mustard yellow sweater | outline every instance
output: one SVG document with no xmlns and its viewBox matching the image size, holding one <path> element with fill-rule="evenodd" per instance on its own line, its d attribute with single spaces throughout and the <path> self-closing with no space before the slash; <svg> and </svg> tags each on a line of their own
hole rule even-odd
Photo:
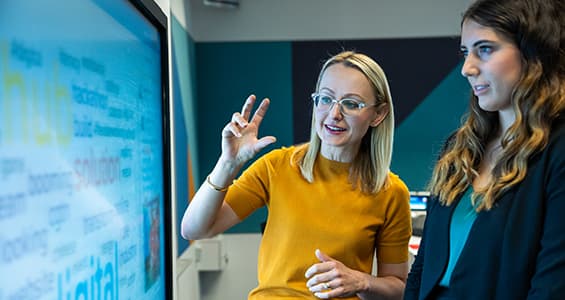
<svg viewBox="0 0 565 300">
<path fill-rule="evenodd" d="M 259 159 L 250 166 L 230 188 L 226 195 L 226 201 L 242 220 L 258 208 L 266 205 L 268 209 L 268 219 L 259 250 L 258 267 L 258 286 L 250 292 L 249 299 L 316 299 L 306 286 L 305 271 L 312 265 L 319 262 L 313 253 L 318 249 L 343 263 L 350 268 L 367 273 L 371 273 L 375 248 L 377 252 L 377 259 L 383 263 L 400 263 L 408 261 L 408 243 L 411 233 L 411 221 L 408 190 L 404 183 L 394 174 L 390 173 L 390 186 L 376 194 L 369 195 L 353 189 L 348 179 L 349 164 L 332 161 L 318 155 L 315 166 L 313 183 L 309 183 L 303 178 L 297 165 L 291 165 L 291 157 L 297 146 L 272 151 Z"/>
</svg>

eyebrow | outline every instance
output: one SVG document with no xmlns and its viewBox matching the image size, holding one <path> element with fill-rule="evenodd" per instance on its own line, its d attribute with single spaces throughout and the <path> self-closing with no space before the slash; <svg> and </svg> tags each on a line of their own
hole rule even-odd
<svg viewBox="0 0 565 300">
<path fill-rule="evenodd" d="M 474 43 L 473 42 L 472 48 L 474 48 L 482 44 L 489 43 L 495 43 L 494 41 L 490 40 L 479 40 Z M 466 48 L 466 46 L 462 45 L 460 45 L 460 48 Z"/>
<path fill-rule="evenodd" d="M 354 93 L 347 93 L 341 98 L 351 98 L 357 101 L 364 102 L 364 104 L 367 100 L 361 95 Z M 321 92 L 326 91 L 333 95 L 335 95 L 335 92 L 331 89 L 327 87 L 321 87 L 319 91 Z"/>
</svg>

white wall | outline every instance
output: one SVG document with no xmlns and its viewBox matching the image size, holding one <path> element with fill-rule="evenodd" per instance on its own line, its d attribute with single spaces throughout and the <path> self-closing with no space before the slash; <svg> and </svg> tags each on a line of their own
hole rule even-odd
<svg viewBox="0 0 565 300">
<path fill-rule="evenodd" d="M 246 299 L 249 291 L 257 286 L 257 262 L 258 250 L 261 238 L 261 234 L 224 234 L 211 239 L 196 241 L 181 256 L 177 264 L 179 271 L 177 275 L 178 281 L 177 300 L 201 300 Z"/>
<path fill-rule="evenodd" d="M 204 5 L 202 0 L 187 0 L 190 4 L 190 11 L 187 15 L 191 22 L 187 28 L 196 42 L 222 41 L 286 41 L 332 39 L 353 39 L 446 36 L 459 35 L 461 13 L 473 0 L 239 0 L 239 8 L 234 9 L 218 8 Z"/>
<path fill-rule="evenodd" d="M 168 18 L 169 15 L 170 7 L 170 0 L 154 0 L 165 14 Z"/>
<path fill-rule="evenodd" d="M 170 8 L 171 14 L 175 16 L 175 17 L 184 28 L 190 32 L 192 32 L 192 16 L 190 16 L 192 9 L 193 11 L 191 1 L 185 0 L 170 0 Z M 191 33 L 191 37 L 194 38 L 192 34 Z"/>
<path fill-rule="evenodd" d="M 221 271 L 208 271 L 200 272 L 200 294 L 201 300 L 245 299 L 247 299 L 249 291 L 257 286 L 257 262 L 258 250 L 261 238 L 261 234 L 225 234 L 221 236 L 223 249 L 222 253 L 228 259 Z"/>
</svg>

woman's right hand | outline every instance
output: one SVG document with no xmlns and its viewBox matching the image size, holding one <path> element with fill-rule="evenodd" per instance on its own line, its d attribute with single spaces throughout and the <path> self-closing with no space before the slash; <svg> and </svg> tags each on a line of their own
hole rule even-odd
<svg viewBox="0 0 565 300">
<path fill-rule="evenodd" d="M 276 138 L 273 136 L 268 136 L 258 139 L 258 130 L 261 123 L 270 104 L 270 100 L 266 98 L 262 101 L 250 120 L 252 109 L 256 99 L 256 95 L 250 95 L 244 103 L 241 113 L 237 112 L 232 115 L 232 120 L 222 129 L 222 152 L 220 160 L 233 166 L 240 167 L 244 164 L 266 146 L 275 142 Z"/>
</svg>

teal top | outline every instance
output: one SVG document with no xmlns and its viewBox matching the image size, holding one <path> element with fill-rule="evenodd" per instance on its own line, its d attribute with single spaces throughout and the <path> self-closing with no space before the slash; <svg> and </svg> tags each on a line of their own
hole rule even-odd
<svg viewBox="0 0 565 300">
<path fill-rule="evenodd" d="M 447 268 L 440 281 L 439 285 L 445 287 L 449 287 L 451 275 L 463 248 L 466 242 L 471 228 L 477 216 L 477 214 L 471 202 L 471 197 L 473 189 L 469 187 L 457 205 L 451 219 L 449 237 L 450 244 L 449 253 L 449 259 Z"/>
</svg>

